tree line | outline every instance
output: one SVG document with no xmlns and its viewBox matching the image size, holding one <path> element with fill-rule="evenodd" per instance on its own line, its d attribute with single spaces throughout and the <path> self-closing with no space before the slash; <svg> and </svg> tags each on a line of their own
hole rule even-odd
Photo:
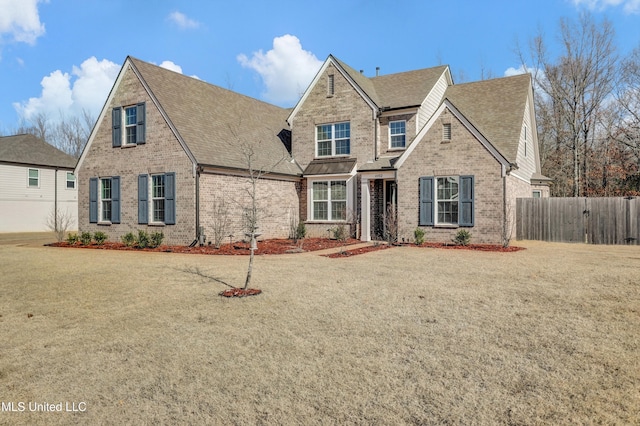
<svg viewBox="0 0 640 426">
<path fill-rule="evenodd" d="M 517 48 L 523 66 L 533 75 L 537 125 L 542 173 L 553 179 L 551 190 L 552 196 L 615 196 L 640 195 L 640 44 L 631 53 L 624 55 L 619 52 L 615 40 L 615 31 L 611 22 L 605 18 L 598 22 L 589 14 L 582 14 L 575 20 L 561 19 L 558 26 L 557 45 L 552 44 L 541 33 L 531 39 L 527 50 Z"/>
</svg>

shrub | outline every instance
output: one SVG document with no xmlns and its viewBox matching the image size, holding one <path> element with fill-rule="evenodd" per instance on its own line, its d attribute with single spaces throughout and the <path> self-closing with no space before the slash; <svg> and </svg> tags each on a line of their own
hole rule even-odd
<svg viewBox="0 0 640 426">
<path fill-rule="evenodd" d="M 337 240 L 342 241 L 346 241 L 348 237 L 347 229 L 345 225 L 341 224 L 332 229 L 332 233 L 334 238 Z"/>
<path fill-rule="evenodd" d="M 296 241 L 299 240 L 304 239 L 306 236 L 307 231 L 304 222 L 299 222 L 295 230 L 295 234 L 294 236 Z"/>
<path fill-rule="evenodd" d="M 92 241 L 92 234 L 89 232 L 82 232 L 79 238 L 82 245 L 90 245 Z"/>
<path fill-rule="evenodd" d="M 472 234 L 468 231 L 464 229 L 460 229 L 457 233 L 453 241 L 456 245 L 460 245 L 465 246 L 469 245 L 471 238 Z"/>
<path fill-rule="evenodd" d="M 75 233 L 70 233 L 69 235 L 68 233 L 67 239 L 66 239 L 68 243 L 72 245 L 76 244 L 79 240 L 79 238 L 77 234 Z"/>
<path fill-rule="evenodd" d="M 421 228 L 416 228 L 414 231 L 414 232 L 415 243 L 418 245 L 422 245 L 424 242 L 425 230 Z"/>
<path fill-rule="evenodd" d="M 95 232 L 93 237 L 95 241 L 98 245 L 102 245 L 107 239 L 108 238 L 106 234 L 104 232 L 98 231 L 96 232 Z"/>
<path fill-rule="evenodd" d="M 155 232 L 150 235 L 149 247 L 151 248 L 155 248 L 161 245 L 162 242 L 164 238 L 164 236 L 163 232 Z"/>
<path fill-rule="evenodd" d="M 149 247 L 150 241 L 149 236 L 147 232 L 143 230 L 139 230 L 138 233 L 137 242 L 136 240 L 137 244 L 138 247 L 143 249 Z"/>
<path fill-rule="evenodd" d="M 130 232 L 125 235 L 121 237 L 122 242 L 128 247 L 129 247 L 133 246 L 136 240 L 136 239 L 135 235 L 131 232 Z"/>
</svg>

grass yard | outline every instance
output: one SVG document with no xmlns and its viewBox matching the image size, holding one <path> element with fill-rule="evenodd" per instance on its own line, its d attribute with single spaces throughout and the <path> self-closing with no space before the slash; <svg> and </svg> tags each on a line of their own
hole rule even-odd
<svg viewBox="0 0 640 426">
<path fill-rule="evenodd" d="M 70 249 L 10 244 L 0 244 L 0 424 L 552 424 L 640 424 L 640 247 L 598 246 L 521 242 L 526 251 L 503 253 L 399 247 L 336 260 L 311 253 L 256 257 L 252 286 L 264 290 L 260 296 L 228 300 L 217 295 L 225 286 L 201 276 L 208 275 L 232 284 L 242 285 L 248 259 L 244 257 Z"/>
</svg>

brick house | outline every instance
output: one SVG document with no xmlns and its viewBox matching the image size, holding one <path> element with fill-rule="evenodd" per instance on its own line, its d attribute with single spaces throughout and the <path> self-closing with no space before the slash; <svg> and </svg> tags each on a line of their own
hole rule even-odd
<svg viewBox="0 0 640 426">
<path fill-rule="evenodd" d="M 244 239 L 243 212 L 250 202 L 247 192 L 249 161 L 250 156 L 253 170 L 270 172 L 259 181 L 260 232 L 263 238 L 287 237 L 291 223 L 297 220 L 299 184 L 301 171 L 288 152 L 290 134 L 286 120 L 289 111 L 133 58 L 127 57 L 76 167 L 79 185 L 78 206 L 79 230 L 91 232 L 104 231 L 115 242 L 130 231 L 164 232 L 166 242 L 172 244 L 189 244 L 199 239 L 201 232 L 211 240 L 213 230 L 221 220 L 219 212 L 223 202 L 228 222 L 224 232 L 236 240 Z"/>
<path fill-rule="evenodd" d="M 515 198 L 549 195 L 548 180 L 540 171 L 531 78 L 525 75 L 454 85 L 448 66 L 443 66 L 369 78 L 330 55 L 293 110 L 282 109 L 130 57 L 126 59 L 76 168 L 79 192 L 78 214 L 80 231 L 105 231 L 112 240 L 139 229 L 161 230 L 170 244 L 187 244 L 199 240 L 202 229 L 209 238 L 220 222 L 220 203 L 226 203 L 229 233 L 237 240 L 244 237 L 249 146 L 254 152 L 252 168 L 269 171 L 259 183 L 262 238 L 287 238 L 298 219 L 305 222 L 309 236 L 327 236 L 330 229 L 347 222 L 360 240 L 382 239 L 391 228 L 397 228 L 397 239 L 411 241 L 416 227 L 425 229 L 427 241 L 449 241 L 461 227 L 470 231 L 474 242 L 499 243 L 515 222 Z"/>
<path fill-rule="evenodd" d="M 326 229 L 345 220 L 354 222 L 362 240 L 383 239 L 389 228 L 397 228 L 397 239 L 411 242 L 415 228 L 425 229 L 427 240 L 449 242 L 460 228 L 469 229 L 475 242 L 500 243 L 504 232 L 512 233 L 515 220 L 515 201 L 517 197 L 549 196 L 548 179 L 540 174 L 540 170 L 531 78 L 525 75 L 454 85 L 449 68 L 444 66 L 369 78 L 330 55 L 287 119 L 292 128 L 292 155 L 303 169 L 301 214 L 311 235 L 327 235 Z"/>
</svg>

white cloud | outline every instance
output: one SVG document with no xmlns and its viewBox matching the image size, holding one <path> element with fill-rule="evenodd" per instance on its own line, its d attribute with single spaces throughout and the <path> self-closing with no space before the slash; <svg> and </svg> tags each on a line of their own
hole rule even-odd
<svg viewBox="0 0 640 426">
<path fill-rule="evenodd" d="M 195 29 L 199 27 L 200 23 L 188 17 L 184 14 L 178 11 L 170 13 L 167 19 L 175 24 L 182 29 Z"/>
<path fill-rule="evenodd" d="M 41 36 L 45 33 L 45 26 L 40 21 L 38 10 L 38 3 L 45 2 L 48 0 L 0 0 L 0 42 L 4 41 L 5 34 L 8 34 L 8 41 L 22 42 L 30 44 L 34 44 L 37 38 Z"/>
<path fill-rule="evenodd" d="M 296 102 L 318 71 L 323 62 L 310 52 L 303 50 L 299 39 L 292 35 L 285 35 L 273 39 L 273 49 L 265 53 L 261 50 L 253 53 L 251 59 L 243 54 L 238 55 L 237 59 L 243 67 L 255 70 L 261 77 L 266 87 L 263 97 L 270 102 L 280 104 Z"/>
<path fill-rule="evenodd" d="M 159 66 L 166 69 L 182 74 L 183 73 L 182 68 L 182 67 L 176 64 L 171 61 L 163 61 Z"/>
<path fill-rule="evenodd" d="M 53 122 L 59 121 L 61 115 L 68 116 L 79 115 L 83 109 L 97 117 L 119 72 L 120 66 L 106 59 L 99 61 L 94 57 L 86 59 L 79 67 L 73 65 L 71 73 L 56 70 L 41 80 L 42 91 L 40 97 L 33 97 L 26 101 L 13 103 L 14 108 L 23 119 L 29 120 L 39 114 L 44 114 Z"/>
<path fill-rule="evenodd" d="M 640 0 L 572 0 L 575 6 L 584 6 L 592 10 L 603 10 L 610 7 L 617 7 L 621 5 L 623 6 L 623 11 L 627 14 L 636 14 L 640 13 Z"/>
</svg>

